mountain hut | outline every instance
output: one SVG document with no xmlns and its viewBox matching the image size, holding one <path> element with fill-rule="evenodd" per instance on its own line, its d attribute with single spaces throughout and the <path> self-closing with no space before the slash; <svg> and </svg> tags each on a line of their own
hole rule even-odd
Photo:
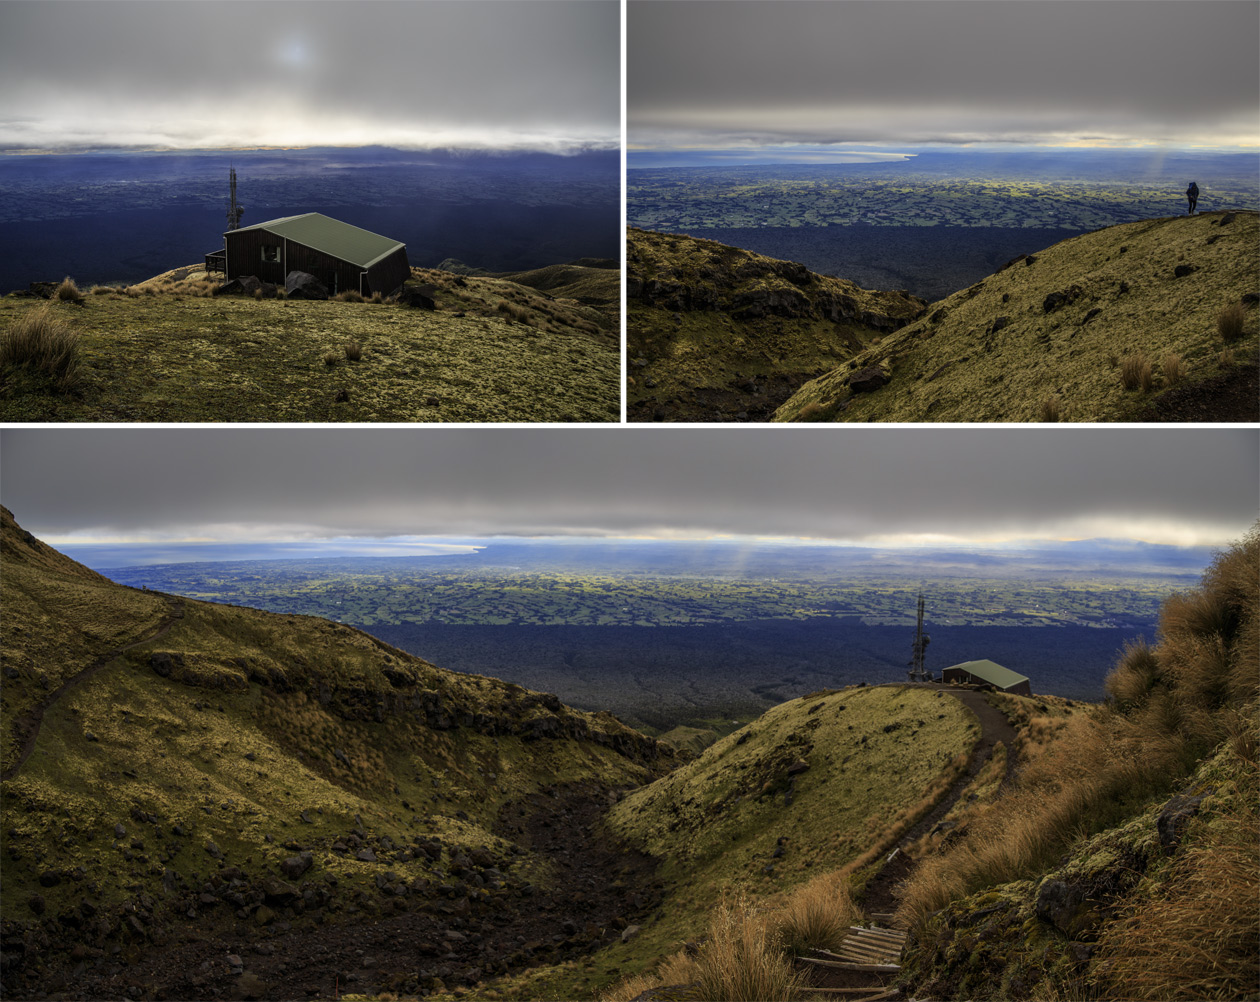
<svg viewBox="0 0 1260 1002">
<path fill-rule="evenodd" d="M 1021 695 L 1031 696 L 1030 679 L 989 660 L 976 660 L 945 668 L 942 674 L 942 682 L 970 684 L 986 687 Z"/>
<path fill-rule="evenodd" d="M 324 284 L 332 294 L 352 290 L 366 296 L 378 292 L 386 296 L 398 288 L 411 276 L 404 243 L 317 213 L 312 212 L 267 221 L 224 232 L 224 270 L 227 280 L 248 276 L 283 286 L 289 273 L 295 271 L 307 272 Z"/>
</svg>

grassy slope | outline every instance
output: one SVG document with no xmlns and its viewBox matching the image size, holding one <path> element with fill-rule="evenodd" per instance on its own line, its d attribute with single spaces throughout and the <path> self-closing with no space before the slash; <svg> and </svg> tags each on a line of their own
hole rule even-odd
<svg viewBox="0 0 1260 1002">
<path fill-rule="evenodd" d="M 5 924 L 32 921 L 24 902 L 42 894 L 50 917 L 74 908 L 86 895 L 103 919 L 92 923 L 90 940 L 126 935 L 123 920 L 147 894 L 159 920 L 152 928 L 171 930 L 183 921 L 184 892 L 173 898 L 163 887 L 197 888 L 222 867 L 205 849 L 211 843 L 252 882 L 274 878 L 296 839 L 313 850 L 316 876 L 332 875 L 350 895 L 357 888 L 375 896 L 378 868 L 332 848 L 358 829 L 380 852 L 385 837 L 404 847 L 417 835 L 501 853 L 505 843 L 491 831 L 501 805 L 554 786 L 589 779 L 626 786 L 644 782 L 672 760 L 672 754 L 604 714 L 586 714 L 497 679 L 449 673 L 347 627 L 312 617 L 291 617 L 185 600 L 185 614 L 163 638 L 129 651 L 66 693 L 48 710 L 31 757 L 3 787 Z M 154 621 L 156 596 L 97 581 L 92 573 L 20 542 L 23 531 L 4 513 L 4 666 L 18 665 L 19 676 L 5 679 L 5 699 L 20 705 L 29 689 L 41 694 L 40 673 L 67 672 L 93 653 L 76 639 L 84 628 L 118 642 L 131 609 L 137 634 Z M 97 586 L 89 603 L 46 602 L 51 592 L 82 579 Z M 548 862 L 526 853 L 514 874 L 545 883 Z M 392 857 L 405 879 L 433 876 L 426 860 Z M 153 653 L 179 655 L 167 676 L 157 673 Z M 198 917 L 202 929 L 232 918 L 221 909 Z M 49 872 L 76 877 L 45 887 L 38 878 Z M 178 914 L 160 914 L 175 901 Z"/>
<path fill-rule="evenodd" d="M 502 279 L 458 276 L 416 268 L 415 278 L 437 288 L 435 312 L 388 304 L 208 298 L 203 273 L 182 268 L 133 287 L 134 295 L 87 295 L 83 306 L 54 304 L 80 333 L 85 384 L 79 396 L 58 396 L 41 391 L 10 370 L 0 384 L 0 417 L 8 421 L 481 421 L 605 421 L 617 419 L 619 358 L 615 321 L 605 311 L 568 299 L 559 299 Z M 39 300 L 0 298 L 0 326 L 43 304 Z M 364 347 L 360 362 L 347 362 L 342 347 L 354 339 Z"/>
<path fill-rule="evenodd" d="M 0 769 L 6 770 L 15 762 L 17 750 L 13 729 L 15 719 L 96 658 L 128 644 L 138 636 L 155 629 L 170 611 L 169 603 L 156 594 L 123 588 L 56 552 L 16 525 L 7 509 L 1 509 L 0 548 L 4 571 L 3 684 L 0 688 L 0 733 L 4 734 Z"/>
<path fill-rule="evenodd" d="M 973 745 L 979 730 L 974 716 L 957 701 L 929 690 L 891 686 L 854 688 L 817 694 L 779 705 L 745 727 L 715 742 L 698 758 L 620 801 L 610 816 L 610 828 L 630 843 L 660 858 L 666 897 L 656 918 L 627 943 L 608 947 L 585 964 L 543 969 L 495 986 L 502 995 L 521 998 L 584 998 L 627 974 L 642 971 L 702 934 L 714 906 L 741 894 L 766 901 L 822 872 L 840 867 L 865 853 L 903 813 L 919 807 L 926 793 Z M 810 767 L 796 775 L 790 806 L 785 803 L 789 767 L 801 759 Z M 780 837 L 786 840 L 782 857 L 772 858 Z"/>
<path fill-rule="evenodd" d="M 761 294 L 814 300 L 845 296 L 856 309 L 908 319 L 921 308 L 921 302 L 899 293 L 870 292 L 844 280 L 812 275 L 804 286 L 786 276 L 805 270 L 755 253 L 685 236 L 631 229 L 627 236 L 629 314 L 627 328 L 628 402 L 643 407 L 669 403 L 682 412 L 676 416 L 709 419 L 708 408 L 691 404 L 697 388 L 756 398 L 742 384 L 778 380 L 799 381 L 850 357 L 883 332 L 857 319 L 834 321 L 813 311 L 798 315 L 735 316 L 746 310 L 748 297 Z M 679 309 L 669 303 L 671 293 L 711 295 L 709 308 Z M 649 304 L 643 292 L 657 300 Z"/>
<path fill-rule="evenodd" d="M 1038 421 L 1045 398 L 1057 398 L 1063 421 L 1122 421 L 1136 419 L 1168 383 L 1161 375 L 1161 360 L 1168 352 L 1181 355 L 1189 384 L 1208 380 L 1243 364 L 1254 366 L 1259 340 L 1254 307 L 1248 311 L 1245 335 L 1232 345 L 1234 361 L 1223 360 L 1217 317 L 1224 307 L 1255 291 L 1255 277 L 1260 267 L 1260 219 L 1255 212 L 1235 212 L 1224 226 L 1225 213 L 1157 219 L 1115 226 L 1066 240 L 1034 255 L 1034 264 L 1019 262 L 929 308 L 922 317 L 831 372 L 803 386 L 774 416 L 778 421 Z M 1143 352 L 1154 364 L 1156 384 L 1150 393 L 1124 390 L 1116 360 Z M 890 375 L 890 382 L 876 391 L 853 396 L 846 382 L 851 371 L 879 365 Z M 1046 312 L 1045 298 L 1056 291 L 1075 295 L 1071 303 Z M 1198 270 L 1179 279 L 1173 274 L 1179 265 L 1192 265 Z"/>
</svg>

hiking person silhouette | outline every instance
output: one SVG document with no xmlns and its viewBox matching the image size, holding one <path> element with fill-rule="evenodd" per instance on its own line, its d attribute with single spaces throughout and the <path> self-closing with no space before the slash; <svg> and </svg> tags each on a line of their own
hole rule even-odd
<svg viewBox="0 0 1260 1002">
<path fill-rule="evenodd" d="M 1186 194 L 1189 204 L 1189 209 L 1188 214 L 1191 215 L 1195 213 L 1199 194 L 1199 190 L 1196 182 L 1191 181 L 1187 189 Z"/>
</svg>

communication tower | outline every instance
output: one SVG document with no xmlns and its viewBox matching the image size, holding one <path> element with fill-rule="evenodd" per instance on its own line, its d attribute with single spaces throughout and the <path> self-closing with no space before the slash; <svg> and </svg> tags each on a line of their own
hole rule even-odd
<svg viewBox="0 0 1260 1002">
<path fill-rule="evenodd" d="M 237 178 L 234 166 L 230 170 L 230 195 L 227 212 L 228 230 L 234 230 L 239 228 L 239 223 L 245 208 L 237 203 Z"/>
<path fill-rule="evenodd" d="M 920 591 L 917 607 L 917 622 L 915 636 L 913 643 L 913 656 L 908 673 L 911 682 L 930 682 L 934 680 L 931 671 L 926 669 L 924 663 L 925 650 L 930 642 L 930 637 L 923 631 L 924 617 L 924 598 Z"/>
</svg>

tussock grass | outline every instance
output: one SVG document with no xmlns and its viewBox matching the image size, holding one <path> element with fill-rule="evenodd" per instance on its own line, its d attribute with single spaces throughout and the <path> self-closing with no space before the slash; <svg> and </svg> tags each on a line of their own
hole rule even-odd
<svg viewBox="0 0 1260 1002">
<path fill-rule="evenodd" d="M 1121 364 L 1121 381 L 1125 390 L 1130 392 L 1140 390 L 1147 393 L 1153 386 L 1153 369 L 1150 361 L 1143 352 L 1124 357 Z"/>
<path fill-rule="evenodd" d="M 1228 343 L 1237 340 L 1243 336 L 1245 322 L 1245 311 L 1241 302 L 1234 302 L 1222 309 L 1217 318 L 1217 330 L 1222 339 Z"/>
<path fill-rule="evenodd" d="M 846 877 L 837 871 L 820 875 L 790 892 L 780 910 L 772 916 L 784 948 L 793 955 L 800 955 L 815 949 L 833 949 L 839 945 L 850 927 L 861 918 L 860 910 L 853 901 L 850 885 Z"/>
<path fill-rule="evenodd" d="M 1214 819 L 1178 857 L 1166 884 L 1155 896 L 1140 901 L 1103 931 L 1097 956 L 1096 980 L 1105 997 L 1144 1000 L 1187 999 L 1233 1000 L 1256 997 L 1257 903 L 1260 899 L 1260 847 L 1255 839 L 1260 822 L 1255 768 L 1246 768 L 1242 774 L 1248 781 L 1239 799 L 1242 809 Z"/>
<path fill-rule="evenodd" d="M 793 970 L 773 920 L 742 897 L 735 904 L 722 903 L 709 922 L 707 939 L 692 956 L 683 950 L 669 958 L 658 972 L 659 983 L 695 985 L 695 998 L 709 1002 L 774 1002 L 796 998 L 801 985 Z"/>
<path fill-rule="evenodd" d="M 55 300 L 65 302 L 82 303 L 85 298 L 83 294 L 78 288 L 73 279 L 68 276 L 63 279 L 52 295 Z"/>
<path fill-rule="evenodd" d="M 0 369 L 21 368 L 47 380 L 57 393 L 69 394 L 81 386 L 82 378 L 79 356 L 79 335 L 64 318 L 56 315 L 47 305 L 16 319 L 6 332 L 0 346 Z"/>
<path fill-rule="evenodd" d="M 1166 383 L 1170 387 L 1178 385 L 1185 378 L 1186 369 L 1182 355 L 1175 353 L 1167 353 L 1161 360 L 1160 367 Z"/>
<path fill-rule="evenodd" d="M 347 290 L 340 293 L 334 297 L 338 301 L 352 303 L 362 303 L 365 301 L 363 296 L 356 291 L 351 290 Z"/>
<path fill-rule="evenodd" d="M 344 354 L 347 361 L 357 362 L 361 360 L 363 351 L 361 343 L 356 340 L 352 340 L 344 345 Z"/>
<path fill-rule="evenodd" d="M 323 359 L 326 366 L 332 367 L 339 361 L 339 355 L 334 351 L 329 351 L 324 354 Z"/>
<path fill-rule="evenodd" d="M 1057 396 L 1046 396 L 1041 402 L 1039 408 L 1039 420 L 1043 423 L 1056 423 L 1060 421 L 1061 417 L 1061 405 Z"/>
</svg>

